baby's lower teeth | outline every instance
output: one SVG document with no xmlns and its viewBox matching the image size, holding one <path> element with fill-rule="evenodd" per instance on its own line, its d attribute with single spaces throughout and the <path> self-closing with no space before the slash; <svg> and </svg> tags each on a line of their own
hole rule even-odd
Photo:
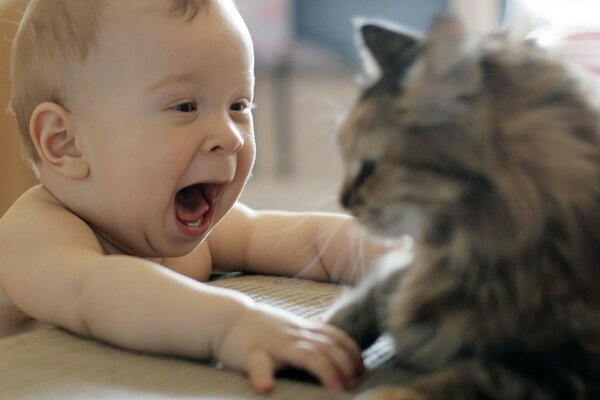
<svg viewBox="0 0 600 400">
<path fill-rule="evenodd" d="M 198 220 L 200 221 L 186 222 L 184 222 L 185 225 L 189 227 L 194 227 L 192 228 L 199 227 L 201 224 L 202 220 Z"/>
</svg>

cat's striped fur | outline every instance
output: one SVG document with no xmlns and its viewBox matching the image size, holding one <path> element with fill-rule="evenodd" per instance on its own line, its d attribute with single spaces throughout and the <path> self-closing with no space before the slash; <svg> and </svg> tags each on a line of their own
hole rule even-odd
<svg viewBox="0 0 600 400">
<path fill-rule="evenodd" d="M 334 307 L 330 321 L 345 330 L 366 348 L 384 331 L 392 334 L 402 366 L 416 373 L 416 379 L 363 394 L 368 399 L 489 400 L 600 400 L 600 137 L 599 112 L 575 70 L 530 42 L 517 43 L 497 34 L 476 42 L 469 39 L 458 20 L 440 16 L 424 40 L 374 24 L 363 25 L 360 30 L 367 53 L 375 62 L 377 73 L 346 120 L 339 137 L 347 172 L 341 203 L 373 231 L 390 237 L 405 232 L 407 216 L 418 224 L 414 262 L 408 267 L 374 276 Z"/>
</svg>

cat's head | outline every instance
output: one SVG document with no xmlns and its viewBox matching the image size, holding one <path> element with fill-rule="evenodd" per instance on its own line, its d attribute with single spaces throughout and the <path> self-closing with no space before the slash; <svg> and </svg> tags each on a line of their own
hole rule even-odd
<svg viewBox="0 0 600 400">
<path fill-rule="evenodd" d="M 370 74 L 370 81 L 340 130 L 339 143 L 346 168 L 346 175 L 341 198 L 342 204 L 372 230 L 390 236 L 411 232 L 407 224 L 416 224 L 444 236 L 458 226 L 476 234 L 524 236 L 543 232 L 555 217 L 598 202 L 599 170 L 598 126 L 597 115 L 568 67 L 531 43 L 515 43 L 500 34 L 474 40 L 469 37 L 458 20 L 448 16 L 440 16 L 435 20 L 429 33 L 423 38 L 378 24 L 366 24 L 359 28 Z"/>
</svg>

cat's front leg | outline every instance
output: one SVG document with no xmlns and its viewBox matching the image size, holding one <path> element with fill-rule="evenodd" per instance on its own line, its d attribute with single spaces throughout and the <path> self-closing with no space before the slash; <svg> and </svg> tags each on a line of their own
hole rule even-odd
<svg viewBox="0 0 600 400">
<path fill-rule="evenodd" d="M 388 302 L 391 294 L 396 291 L 407 268 L 396 268 L 378 272 L 349 292 L 333 305 L 326 315 L 326 321 L 343 330 L 358 343 L 362 349 L 369 347 L 385 330 L 386 325 Z"/>
</svg>

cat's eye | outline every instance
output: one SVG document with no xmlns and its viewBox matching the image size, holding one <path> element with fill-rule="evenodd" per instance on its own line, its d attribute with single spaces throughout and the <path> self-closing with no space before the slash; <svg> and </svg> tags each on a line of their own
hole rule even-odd
<svg viewBox="0 0 600 400">
<path fill-rule="evenodd" d="M 373 160 L 364 160 L 361 165 L 359 172 L 355 179 L 355 183 L 358 187 L 360 185 L 373 174 L 377 166 L 377 161 Z"/>
<path fill-rule="evenodd" d="M 458 95 L 456 98 L 456 100 L 462 103 L 472 103 L 476 100 L 477 96 L 477 93 L 465 93 Z"/>
</svg>

